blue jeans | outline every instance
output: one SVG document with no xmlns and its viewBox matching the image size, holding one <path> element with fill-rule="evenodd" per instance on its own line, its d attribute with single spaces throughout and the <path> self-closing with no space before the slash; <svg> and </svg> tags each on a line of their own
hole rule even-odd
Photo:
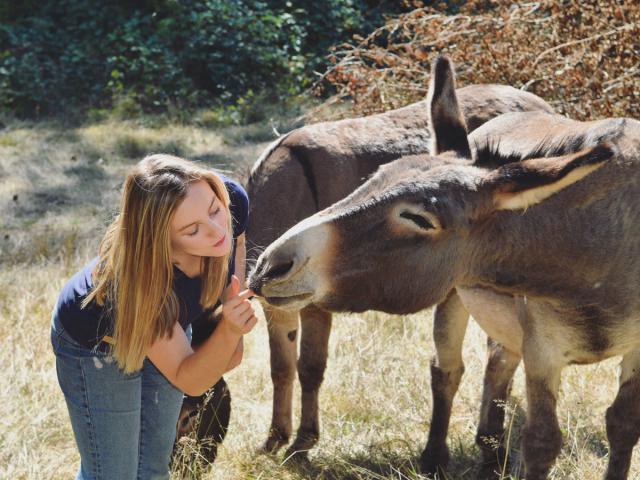
<svg viewBox="0 0 640 480">
<path fill-rule="evenodd" d="M 112 479 L 116 480 L 149 479 L 169 479 L 169 464 L 176 433 L 176 425 L 184 394 L 172 385 L 149 360 L 145 358 L 142 370 L 126 376 L 118 367 L 114 359 L 106 354 L 89 350 L 75 342 L 66 332 L 55 316 L 52 320 L 51 340 L 56 359 L 57 377 L 66 401 L 76 442 L 80 453 L 81 463 L 76 480 Z"/>
</svg>

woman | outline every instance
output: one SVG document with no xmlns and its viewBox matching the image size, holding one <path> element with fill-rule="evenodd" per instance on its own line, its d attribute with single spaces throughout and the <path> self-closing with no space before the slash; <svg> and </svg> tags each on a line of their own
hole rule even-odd
<svg viewBox="0 0 640 480">
<path fill-rule="evenodd" d="M 144 159 L 130 172 L 125 182 L 120 212 L 105 234 L 97 257 L 73 277 L 62 290 L 52 316 L 52 340 L 59 383 L 65 397 L 81 459 L 78 479 L 126 479 L 167 478 L 177 419 L 184 394 L 199 396 L 222 378 L 222 374 L 240 364 L 243 348 L 242 337 L 254 327 L 257 321 L 249 299 L 252 292 L 240 289 L 240 281 L 234 275 L 225 287 L 237 262 L 239 273 L 244 279 L 244 252 L 243 233 L 247 218 L 248 200 L 241 186 L 191 162 L 167 155 L 153 155 Z M 194 352 L 190 345 L 191 322 L 216 306 L 220 299 L 222 303 L 222 317 L 212 333 Z"/>
</svg>

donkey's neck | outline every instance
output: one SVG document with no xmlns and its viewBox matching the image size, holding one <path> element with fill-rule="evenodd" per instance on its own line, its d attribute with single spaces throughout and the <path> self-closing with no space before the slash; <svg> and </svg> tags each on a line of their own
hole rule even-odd
<svg viewBox="0 0 640 480">
<path fill-rule="evenodd" d="M 611 287 L 612 273 L 623 265 L 623 259 L 615 253 L 625 249 L 625 238 L 629 237 L 622 224 L 614 222 L 607 223 L 606 215 L 599 216 L 591 209 L 567 209 L 557 200 L 542 208 L 536 206 L 525 212 L 496 212 L 474 229 L 470 249 L 471 259 L 462 283 L 467 286 L 483 285 L 505 293 L 553 299 L 569 299 L 580 302 L 602 296 Z"/>
</svg>

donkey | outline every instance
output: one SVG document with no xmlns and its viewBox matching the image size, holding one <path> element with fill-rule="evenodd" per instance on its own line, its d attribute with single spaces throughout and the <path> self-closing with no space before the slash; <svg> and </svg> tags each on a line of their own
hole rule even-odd
<svg viewBox="0 0 640 480">
<path fill-rule="evenodd" d="M 545 479 L 561 449 L 562 438 L 556 414 L 556 404 L 562 369 L 567 365 L 593 363 L 614 356 L 623 356 L 619 391 L 606 416 L 610 453 L 606 479 L 627 479 L 632 450 L 640 435 L 640 298 L 637 291 L 640 278 L 640 190 L 640 121 L 624 119 L 582 123 L 543 113 L 508 114 L 494 121 L 507 130 L 491 138 L 491 121 L 468 138 L 453 86 L 453 72 L 447 59 L 438 59 L 429 93 L 434 146 L 432 155 L 406 157 L 384 166 L 351 195 L 291 228 L 262 254 L 250 276 L 250 287 L 277 308 L 302 309 L 309 304 L 332 311 L 360 311 L 372 309 L 393 313 L 415 312 L 448 299 L 455 288 L 458 299 L 452 308 L 468 310 L 486 332 L 515 358 L 522 357 L 525 367 L 528 410 L 523 436 L 523 454 L 528 480 Z M 467 316 L 456 314 L 435 327 L 437 347 L 434 406 L 443 401 L 450 406 L 462 366 L 460 352 Z M 476 154 L 477 164 L 502 164 L 519 154 L 524 159 L 492 170 L 467 164 L 472 159 L 470 143 L 482 147 Z M 446 445 L 433 445 L 431 432 L 422 459 Z M 449 418 L 435 418 L 431 428 L 445 428 Z M 518 153 L 523 138 L 531 148 L 527 154 Z"/>
<path fill-rule="evenodd" d="M 296 223 L 343 198 L 354 190 L 381 165 L 406 155 L 429 152 L 431 138 L 428 127 L 427 102 L 421 101 L 403 108 L 368 117 L 309 125 L 288 133 L 271 144 L 254 164 L 246 184 L 250 199 L 251 209 L 247 231 L 249 263 L 254 262 L 260 250 L 272 242 Z M 262 449 L 273 452 L 287 444 L 292 432 L 292 399 L 293 383 L 296 370 L 298 314 L 301 320 L 301 347 L 297 368 L 302 390 L 301 420 L 297 435 L 287 454 L 307 451 L 315 445 L 319 437 L 318 396 L 326 365 L 329 335 L 331 326 L 331 313 L 310 304 L 299 311 L 286 311 L 264 304 L 264 310 L 267 317 L 271 357 L 271 374 L 274 387 L 272 423 Z M 504 112 L 533 111 L 554 112 L 548 104 L 533 94 L 502 85 L 473 85 L 459 89 L 457 93 L 469 130 L 473 130 L 492 118 Z M 504 364 L 503 355 L 497 353 L 491 357 L 488 371 L 495 371 L 493 364 Z M 491 417 L 501 425 L 502 412 L 493 408 Z M 440 310 L 442 314 L 452 308 L 445 305 Z M 453 295 L 449 301 L 453 306 L 457 300 Z M 482 436 L 490 436 L 491 432 L 481 431 Z M 489 400 L 488 408 L 495 404 Z"/>
</svg>

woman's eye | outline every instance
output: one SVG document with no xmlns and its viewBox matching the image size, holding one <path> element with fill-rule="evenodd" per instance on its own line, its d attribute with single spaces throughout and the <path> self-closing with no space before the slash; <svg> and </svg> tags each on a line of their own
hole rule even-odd
<svg viewBox="0 0 640 480">
<path fill-rule="evenodd" d="M 214 216 L 219 214 L 221 210 L 221 208 L 219 207 L 217 208 L 213 211 L 212 211 L 210 215 Z"/>
<path fill-rule="evenodd" d="M 186 235 L 193 236 L 194 236 L 198 233 L 199 229 L 197 225 L 194 230 L 191 232 Z"/>
</svg>

